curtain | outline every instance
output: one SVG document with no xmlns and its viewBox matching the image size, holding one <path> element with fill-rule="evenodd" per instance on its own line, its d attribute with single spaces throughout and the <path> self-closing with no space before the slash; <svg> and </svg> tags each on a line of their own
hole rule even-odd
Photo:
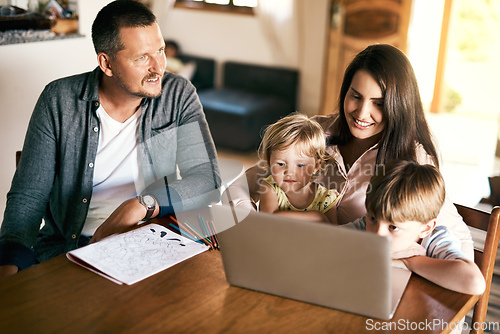
<svg viewBox="0 0 500 334">
<path fill-rule="evenodd" d="M 258 4 L 255 10 L 256 15 L 267 39 L 274 58 L 277 63 L 281 65 L 296 68 L 300 66 L 301 59 L 300 44 L 300 25 L 299 0 L 258 0 Z"/>
</svg>

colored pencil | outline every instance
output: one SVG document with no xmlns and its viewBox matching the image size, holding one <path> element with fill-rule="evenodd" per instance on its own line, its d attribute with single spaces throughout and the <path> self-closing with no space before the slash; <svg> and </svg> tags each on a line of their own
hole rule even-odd
<svg viewBox="0 0 500 334">
<path fill-rule="evenodd" d="M 214 245 L 214 248 L 217 248 L 214 236 L 213 234 L 214 234 L 211 230 L 207 222 L 202 215 L 198 215 L 198 219 L 203 228 L 212 244 Z"/>
<path fill-rule="evenodd" d="M 189 239 L 201 244 L 205 244 L 204 243 L 192 236 L 188 233 L 172 223 L 171 223 L 168 225 L 178 231 L 181 235 L 187 237 Z"/>
<path fill-rule="evenodd" d="M 214 246 L 211 241 L 207 240 L 207 239 L 202 237 L 198 231 L 186 221 L 184 224 L 179 222 L 174 216 L 170 216 L 170 217 L 179 227 L 180 228 L 194 239 L 212 248 L 213 250 Z"/>
<path fill-rule="evenodd" d="M 194 234 L 196 237 L 198 239 L 205 243 L 206 245 L 211 247 L 212 249 L 213 247 L 213 246 L 211 242 L 205 238 L 201 236 L 201 234 L 188 222 L 186 220 L 184 225 L 183 223 L 183 227 L 184 227 L 192 233 L 190 234 Z"/>
<path fill-rule="evenodd" d="M 178 226 L 179 224 L 179 223 L 176 218 L 172 215 L 170 215 L 169 218 L 174 221 Z"/>
<path fill-rule="evenodd" d="M 213 235 L 216 245 L 217 249 L 219 249 L 219 242 L 217 237 L 217 233 L 214 222 L 211 220 L 209 221 L 210 225 L 209 225 L 212 230 Z"/>
<path fill-rule="evenodd" d="M 181 234 L 182 235 L 186 236 L 193 240 L 199 243 L 203 244 L 205 243 L 200 240 L 198 240 L 198 237 L 188 231 L 186 228 L 182 229 L 181 228 L 182 225 L 177 221 L 175 217 L 171 216 L 170 217 L 178 226 L 173 225 L 175 224 L 170 223 L 169 225 L 173 227 L 174 229 L 178 230 Z"/>
<path fill-rule="evenodd" d="M 207 227 L 207 226 L 203 218 L 199 213 L 197 216 L 197 217 L 200 224 L 202 230 L 207 239 L 208 239 L 213 243 L 212 239 L 211 238 L 211 234 Z"/>
<path fill-rule="evenodd" d="M 205 220 L 202 216 L 203 221 L 207 227 L 211 236 L 212 243 L 213 243 L 215 248 L 217 249 L 218 247 L 215 237 L 215 230 L 210 225 L 207 220 Z"/>
</svg>

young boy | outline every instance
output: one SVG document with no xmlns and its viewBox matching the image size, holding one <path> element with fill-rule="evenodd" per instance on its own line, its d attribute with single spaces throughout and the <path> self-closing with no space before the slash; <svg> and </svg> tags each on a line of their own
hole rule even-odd
<svg viewBox="0 0 500 334">
<path fill-rule="evenodd" d="M 420 165 L 414 162 L 406 161 L 400 161 L 386 166 L 384 175 L 374 175 L 371 180 L 368 189 L 365 203 L 367 212 L 366 216 L 348 225 L 354 226 L 389 238 L 391 242 L 393 265 L 408 269 L 417 274 L 445 288 L 467 294 L 482 294 L 485 288 L 484 278 L 476 264 L 461 251 L 460 241 L 443 226 L 436 226 L 436 218 L 443 204 L 445 197 L 444 181 L 440 173 L 433 165 Z"/>
</svg>

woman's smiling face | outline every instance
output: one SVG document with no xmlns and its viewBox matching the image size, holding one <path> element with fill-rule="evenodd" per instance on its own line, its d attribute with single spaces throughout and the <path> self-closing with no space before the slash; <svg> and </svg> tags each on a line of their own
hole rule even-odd
<svg viewBox="0 0 500 334">
<path fill-rule="evenodd" d="M 354 75 L 344 101 L 344 112 L 351 134 L 358 139 L 367 139 L 379 134 L 385 129 L 386 123 L 384 112 L 384 97 L 381 88 L 369 72 L 361 69 L 357 71 Z"/>
</svg>

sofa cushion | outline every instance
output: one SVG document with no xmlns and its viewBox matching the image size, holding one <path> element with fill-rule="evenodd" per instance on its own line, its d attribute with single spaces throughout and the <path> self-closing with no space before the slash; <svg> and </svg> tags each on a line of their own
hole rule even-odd
<svg viewBox="0 0 500 334">
<path fill-rule="evenodd" d="M 195 56 L 191 55 L 183 54 L 179 56 L 180 60 L 185 63 L 189 63 L 193 62 L 197 65 L 193 75 L 191 79 L 192 84 L 196 87 L 197 91 L 200 91 L 204 89 L 209 89 L 214 87 L 215 75 L 216 64 L 214 59 Z"/>
<path fill-rule="evenodd" d="M 289 104 L 281 98 L 274 96 L 232 89 L 214 89 L 198 92 L 215 144 L 219 146 L 240 150 L 253 150 L 257 148 L 260 142 L 262 129 L 290 112 Z"/>
<path fill-rule="evenodd" d="M 223 80 L 225 88 L 251 92 L 258 94 L 272 95 L 283 99 L 289 106 L 289 111 L 296 110 L 298 84 L 299 86 L 299 73 L 296 69 L 272 66 L 241 63 L 228 61 L 223 65 Z"/>
<path fill-rule="evenodd" d="M 204 108 L 215 110 L 221 113 L 237 114 L 241 116 L 248 116 L 254 114 L 264 113 L 266 108 L 274 107 L 278 109 L 283 109 L 287 104 L 284 100 L 270 95 L 260 94 L 231 89 L 214 89 L 212 90 L 206 90 L 199 93 L 200 99 Z"/>
</svg>

